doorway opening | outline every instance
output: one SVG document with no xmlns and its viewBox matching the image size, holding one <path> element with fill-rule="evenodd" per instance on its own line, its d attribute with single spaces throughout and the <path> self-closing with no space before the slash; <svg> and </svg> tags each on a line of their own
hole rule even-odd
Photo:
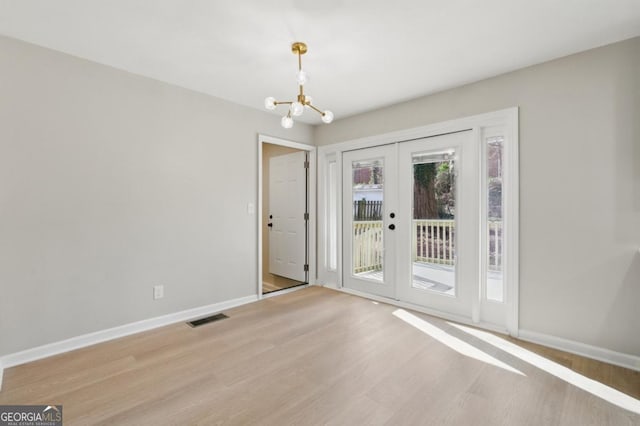
<svg viewBox="0 0 640 426">
<path fill-rule="evenodd" d="M 313 148 L 305 145 L 271 138 L 262 137 L 259 142 L 260 162 L 260 207 L 259 278 L 258 288 L 260 297 L 269 294 L 307 285 L 310 281 L 311 273 L 309 265 L 312 254 L 310 250 L 312 230 L 311 226 L 310 167 Z"/>
</svg>

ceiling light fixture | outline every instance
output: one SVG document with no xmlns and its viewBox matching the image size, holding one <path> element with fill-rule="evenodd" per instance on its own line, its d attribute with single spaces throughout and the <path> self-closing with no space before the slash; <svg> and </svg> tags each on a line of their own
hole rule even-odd
<svg viewBox="0 0 640 426">
<path fill-rule="evenodd" d="M 290 128 L 294 125 L 293 116 L 300 116 L 304 113 L 305 107 L 312 109 L 319 113 L 323 122 L 328 124 L 333 121 L 334 116 L 332 112 L 327 110 L 323 111 L 313 106 L 311 97 L 304 94 L 304 84 L 307 83 L 309 78 L 306 72 L 302 69 L 301 56 L 307 52 L 307 47 L 305 43 L 301 42 L 294 42 L 291 47 L 292 53 L 298 55 L 298 71 L 296 75 L 296 79 L 299 86 L 299 93 L 296 101 L 277 101 L 272 97 L 265 98 L 265 108 L 269 110 L 273 110 L 279 105 L 283 104 L 290 105 L 287 114 L 282 118 L 281 123 L 282 127 L 286 128 Z"/>
</svg>

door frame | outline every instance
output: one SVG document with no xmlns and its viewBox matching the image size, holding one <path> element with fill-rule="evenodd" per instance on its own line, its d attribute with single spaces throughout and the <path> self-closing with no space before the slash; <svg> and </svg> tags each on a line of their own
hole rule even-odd
<svg viewBox="0 0 640 426">
<path fill-rule="evenodd" d="M 506 202 L 504 213 L 505 221 L 509 226 L 505 241 L 506 255 L 509 260 L 505 267 L 505 283 L 508 300 L 506 307 L 505 329 L 481 321 L 479 305 L 484 302 L 479 299 L 471 314 L 471 320 L 426 309 L 420 306 L 382 298 L 386 302 L 395 304 L 456 321 L 498 331 L 506 332 L 517 338 L 519 331 L 519 151 L 518 106 L 492 112 L 459 118 L 443 122 L 336 143 L 319 147 L 318 154 L 319 214 L 318 280 L 327 286 L 347 292 L 358 293 L 353 291 L 343 288 L 342 243 L 337 246 L 337 270 L 328 269 L 327 248 L 328 193 L 327 182 L 328 165 L 332 162 L 336 163 L 338 174 L 338 184 L 337 193 L 338 211 L 342 213 L 342 152 L 392 143 L 402 142 L 466 130 L 473 130 L 474 143 L 481 144 L 484 129 L 491 127 L 503 127 L 506 141 L 505 152 L 505 163 L 510 165 L 504 172 L 506 183 L 503 189 Z M 338 242 L 342 236 L 342 214 L 337 215 L 337 228 Z M 375 300 L 381 298 L 363 293 L 358 294 Z M 484 177 L 480 177 L 478 185 L 485 183 Z M 483 198 L 484 189 L 480 193 Z"/>
<path fill-rule="evenodd" d="M 309 216 L 307 235 L 307 248 L 309 269 L 308 274 L 308 285 L 312 285 L 316 283 L 316 176 L 316 163 L 317 151 L 315 146 L 262 134 L 258 134 L 257 142 L 258 158 L 258 180 L 257 207 L 256 211 L 257 219 L 257 233 L 258 237 L 257 252 L 257 295 L 259 300 L 266 296 L 262 294 L 262 278 L 264 265 L 262 261 L 263 249 L 262 251 L 263 237 L 262 229 L 263 225 L 262 217 L 263 211 L 263 145 L 265 143 L 293 148 L 308 152 L 309 156 L 309 167 L 307 187 L 307 209 Z M 287 292 L 287 288 L 277 293 L 282 294 Z M 304 288 L 304 286 L 299 286 L 294 289 Z"/>
</svg>

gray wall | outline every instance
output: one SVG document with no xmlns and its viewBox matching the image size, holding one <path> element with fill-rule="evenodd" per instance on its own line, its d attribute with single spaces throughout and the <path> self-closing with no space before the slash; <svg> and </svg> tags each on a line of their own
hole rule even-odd
<svg viewBox="0 0 640 426">
<path fill-rule="evenodd" d="M 331 126 L 315 127 L 315 144 L 323 145 L 516 106 L 520 106 L 520 230 L 520 313 L 521 328 L 557 336 L 630 354 L 640 355 L 640 255 L 637 250 L 640 245 L 640 37 L 627 41 L 581 53 L 433 95 L 334 122 Z"/>
<path fill-rule="evenodd" d="M 313 136 L 311 128 L 298 122 L 290 132 L 280 129 L 278 117 L 0 36 L 0 334 L 0 355 L 78 335 L 193 307 L 256 294 L 256 217 L 246 214 L 246 203 L 257 201 L 257 132 L 322 145 L 520 105 L 521 179 L 521 327 L 640 356 L 640 317 L 636 314 L 640 293 L 640 100 L 640 39 L 635 39 L 539 65 L 452 90 L 317 127 Z M 165 284 L 166 298 L 152 301 L 152 285 Z"/>
<path fill-rule="evenodd" d="M 280 128 L 279 117 L 11 39 L 0 37 L 0 286 L 0 356 L 9 353 L 82 334 L 185 309 L 256 294 L 257 239 L 256 216 L 247 214 L 247 203 L 257 201 L 257 132 L 309 143 L 312 139 L 312 128 L 298 122 L 290 132 Z M 152 301 L 152 285 L 165 284 L 165 299 Z"/>
</svg>

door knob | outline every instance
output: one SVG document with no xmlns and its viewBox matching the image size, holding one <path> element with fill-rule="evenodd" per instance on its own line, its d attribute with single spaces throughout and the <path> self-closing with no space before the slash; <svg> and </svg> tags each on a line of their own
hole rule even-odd
<svg viewBox="0 0 640 426">
<path fill-rule="evenodd" d="M 395 213 L 393 212 L 390 213 L 390 218 L 395 218 Z"/>
<path fill-rule="evenodd" d="M 267 226 L 269 227 L 273 227 L 273 224 L 272 223 L 268 223 Z"/>
<path fill-rule="evenodd" d="M 395 229 L 395 225 L 393 224 L 391 224 L 387 227 L 391 230 L 394 230 Z"/>
</svg>

